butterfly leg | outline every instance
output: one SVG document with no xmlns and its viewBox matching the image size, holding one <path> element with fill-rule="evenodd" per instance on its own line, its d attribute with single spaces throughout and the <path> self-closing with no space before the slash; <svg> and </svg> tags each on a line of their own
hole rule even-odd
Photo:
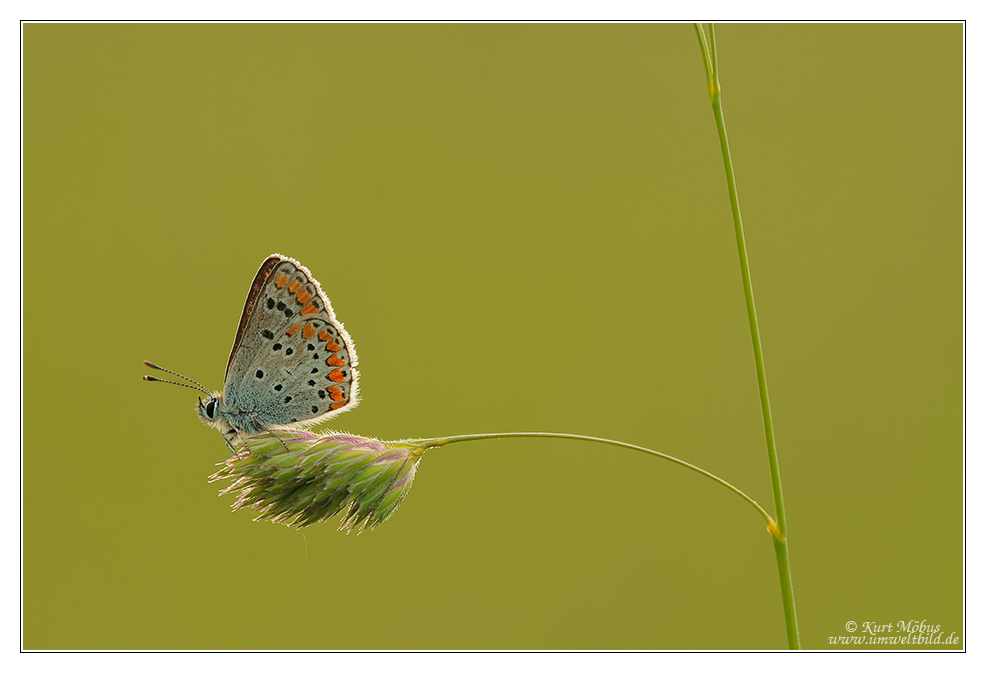
<svg viewBox="0 0 986 673">
<path fill-rule="evenodd" d="M 282 445 L 286 451 L 290 452 L 291 449 L 284 440 L 278 435 L 269 427 L 265 424 L 256 419 L 255 420 L 256 424 L 259 426 L 262 431 L 279 441 Z"/>
<path fill-rule="evenodd" d="M 281 437 L 273 432 L 271 429 L 266 426 L 262 426 L 264 431 L 270 435 L 278 440 L 282 445 L 286 451 L 290 452 L 291 449 Z"/>
<path fill-rule="evenodd" d="M 234 447 L 230 440 L 230 436 L 235 436 L 238 432 L 234 429 L 230 429 L 230 430 L 223 432 L 222 435 L 228 446 L 228 447 L 234 456 L 238 455 L 238 451 Z"/>
</svg>

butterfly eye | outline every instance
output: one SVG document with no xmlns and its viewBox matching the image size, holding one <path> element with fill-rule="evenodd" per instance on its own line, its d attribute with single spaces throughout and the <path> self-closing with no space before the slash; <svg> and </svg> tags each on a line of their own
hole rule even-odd
<svg viewBox="0 0 986 673">
<path fill-rule="evenodd" d="M 214 412 L 216 403 L 216 399 L 210 399 L 205 406 L 205 413 L 210 419 L 214 419 Z"/>
</svg>

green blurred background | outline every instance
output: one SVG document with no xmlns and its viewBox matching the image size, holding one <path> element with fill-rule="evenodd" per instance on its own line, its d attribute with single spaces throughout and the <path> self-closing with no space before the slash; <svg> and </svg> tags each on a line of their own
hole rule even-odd
<svg viewBox="0 0 986 673">
<path fill-rule="evenodd" d="M 669 452 L 723 476 L 773 511 L 753 362 L 723 171 L 699 48 L 692 25 L 24 25 L 24 259 L 23 646 L 31 648 L 581 649 L 784 648 L 786 643 L 774 555 L 761 518 L 736 496 L 690 472 L 642 454 L 568 440 L 513 440 L 457 445 L 428 453 L 409 497 L 391 521 L 357 538 L 329 524 L 299 532 L 233 512 L 206 478 L 228 454 L 220 435 L 197 422 L 192 391 L 141 382 L 145 357 L 219 389 L 246 291 L 261 260 L 274 251 L 298 258 L 315 273 L 354 338 L 361 360 L 363 404 L 330 427 L 390 439 L 476 432 L 539 430 L 601 435 Z M 844 623 L 924 621 L 963 638 L 962 25 L 719 25 L 723 98 L 745 223 L 786 494 L 793 575 L 804 647 L 829 648 L 829 636 L 849 635 Z"/>
</svg>

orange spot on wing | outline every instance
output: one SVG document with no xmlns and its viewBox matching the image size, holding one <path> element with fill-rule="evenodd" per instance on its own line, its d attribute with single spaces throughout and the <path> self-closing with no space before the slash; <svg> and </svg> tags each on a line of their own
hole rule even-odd
<svg viewBox="0 0 986 673">
<path fill-rule="evenodd" d="M 309 324 L 305 324 L 302 332 L 303 338 L 308 339 L 315 335 L 316 329 Z"/>
<path fill-rule="evenodd" d="M 302 290 L 298 293 L 297 300 L 300 304 L 307 304 L 311 300 L 312 296 L 304 289 L 300 289 Z"/>
<path fill-rule="evenodd" d="M 312 303 L 308 303 L 301 309 L 300 313 L 303 315 L 311 315 L 317 313 L 319 309 Z"/>
<path fill-rule="evenodd" d="M 338 383 L 343 383 L 346 379 L 345 371 L 341 369 L 337 369 L 333 371 L 328 375 L 329 379 Z"/>
<path fill-rule="evenodd" d="M 346 365 L 345 361 L 338 357 L 338 356 L 334 354 L 327 358 L 325 363 L 331 366 L 337 366 L 335 367 Z"/>
<path fill-rule="evenodd" d="M 301 324 L 295 324 L 288 328 L 286 332 L 289 335 L 293 335 L 301 328 Z"/>
<path fill-rule="evenodd" d="M 300 284 L 297 280 L 292 280 L 288 285 L 289 293 L 294 294 L 299 290 Z"/>
<path fill-rule="evenodd" d="M 329 405 L 332 410 L 336 410 L 342 407 L 347 403 L 344 402 L 337 402 Z"/>
<path fill-rule="evenodd" d="M 287 282 L 287 278 L 282 272 L 278 272 L 276 276 L 274 281 L 275 285 L 279 288 L 283 288 Z"/>
<path fill-rule="evenodd" d="M 335 386 L 331 386 L 326 389 L 332 399 L 338 401 L 343 401 L 345 398 L 344 394 L 341 389 Z"/>
<path fill-rule="evenodd" d="M 322 329 L 319 333 L 318 337 L 320 341 L 327 341 L 331 339 L 332 335 L 327 332 L 323 330 Z"/>
<path fill-rule="evenodd" d="M 341 347 L 337 340 L 333 340 L 326 343 L 326 350 L 333 352 L 340 351 Z"/>
</svg>

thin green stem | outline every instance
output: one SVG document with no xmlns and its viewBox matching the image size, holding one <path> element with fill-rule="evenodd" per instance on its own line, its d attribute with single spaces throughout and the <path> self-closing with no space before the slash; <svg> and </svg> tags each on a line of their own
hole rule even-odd
<svg viewBox="0 0 986 673">
<path fill-rule="evenodd" d="M 714 96 L 714 80 L 710 54 L 708 45 L 705 34 L 699 23 L 695 23 L 694 26 L 699 40 L 709 89 L 710 97 Z"/>
<path fill-rule="evenodd" d="M 707 47 L 700 24 L 695 24 L 698 33 L 709 80 L 713 111 L 719 136 L 733 219 L 754 354 L 774 501 L 780 535 L 774 538 L 775 555 L 777 560 L 789 647 L 798 650 L 800 645 L 788 550 L 786 517 L 766 379 L 765 369 L 748 260 L 737 191 L 722 109 L 714 25 L 709 24 L 709 42 Z"/>
<path fill-rule="evenodd" d="M 739 489 L 723 479 L 709 472 L 678 458 L 656 451 L 628 443 L 603 438 L 565 433 L 537 432 L 511 432 L 509 433 L 495 433 L 473 434 L 436 438 L 413 440 L 406 442 L 425 450 L 458 442 L 516 437 L 530 437 L 572 439 L 594 442 L 627 448 L 658 457 L 676 464 L 698 473 L 725 487 L 740 497 L 757 510 L 768 524 L 768 530 L 776 530 L 776 522 L 756 501 Z"/>
</svg>

